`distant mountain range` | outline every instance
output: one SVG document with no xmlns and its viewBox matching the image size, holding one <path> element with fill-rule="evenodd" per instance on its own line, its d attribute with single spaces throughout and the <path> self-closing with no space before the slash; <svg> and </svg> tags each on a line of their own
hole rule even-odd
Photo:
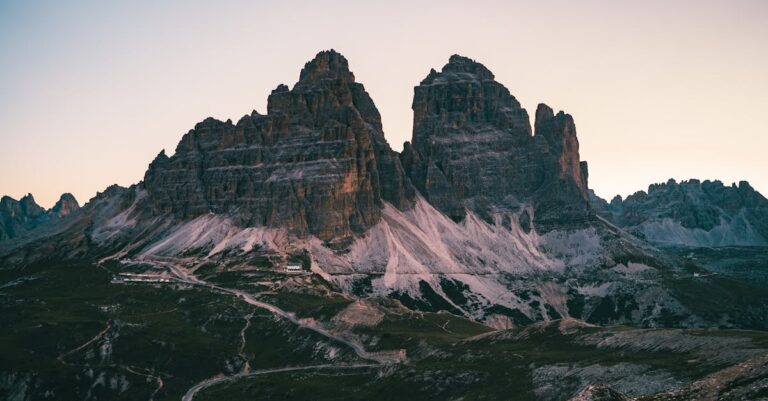
<svg viewBox="0 0 768 401">
<path fill-rule="evenodd" d="M 51 221 L 65 217 L 79 209 L 79 204 L 72 194 L 64 193 L 52 208 L 47 210 L 37 204 L 31 193 L 18 200 L 16 200 L 8 196 L 3 196 L 0 200 L 0 240 L 6 240 L 23 235 L 27 232 L 47 223 Z"/>
<path fill-rule="evenodd" d="M 727 187 L 721 181 L 702 181 L 693 179 L 679 183 L 671 179 L 667 183 L 650 185 L 647 192 L 639 191 L 623 200 L 618 195 L 609 203 L 591 193 L 592 207 L 596 212 L 641 238 L 660 245 L 701 247 L 739 245 L 752 246 L 768 246 L 768 199 L 753 189 L 745 180 Z"/>
<path fill-rule="evenodd" d="M 235 122 L 207 118 L 183 136 L 172 156 L 162 151 L 150 164 L 143 181 L 128 188 L 113 186 L 81 207 L 67 194 L 48 212 L 36 205 L 30 195 L 19 201 L 2 198 L 0 255 L 5 264 L 26 264 L 50 258 L 104 259 L 175 257 L 215 260 L 223 266 L 256 262 L 277 268 L 289 260 L 304 259 L 312 270 L 345 291 L 359 296 L 386 295 L 416 309 L 447 310 L 500 328 L 569 316 L 597 323 L 630 323 L 650 326 L 715 324 L 734 327 L 766 327 L 758 309 L 739 310 L 738 305 L 725 304 L 715 313 L 698 313 L 679 292 L 693 272 L 682 260 L 656 246 L 766 245 L 768 234 L 768 201 L 745 182 L 729 187 L 717 182 L 691 180 L 654 185 L 644 192 L 606 202 L 589 190 L 587 162 L 581 160 L 574 118 L 543 104 L 538 105 L 533 126 L 527 112 L 485 66 L 471 59 L 454 54 L 440 72 L 432 69 L 414 90 L 414 136 L 401 153 L 392 150 L 385 139 L 380 114 L 362 84 L 356 82 L 345 58 L 334 50 L 321 52 L 304 66 L 293 88 L 280 84 L 269 96 L 266 115 L 254 111 Z"/>
</svg>

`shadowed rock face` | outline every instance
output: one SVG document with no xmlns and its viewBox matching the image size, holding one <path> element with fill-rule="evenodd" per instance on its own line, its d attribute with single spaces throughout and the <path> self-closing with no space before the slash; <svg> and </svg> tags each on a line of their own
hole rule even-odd
<svg viewBox="0 0 768 401">
<path fill-rule="evenodd" d="M 768 245 L 768 200 L 755 190 L 745 181 L 727 186 L 719 181 L 702 181 L 695 179 L 678 182 L 670 178 L 669 182 L 650 185 L 647 192 L 641 191 L 629 196 L 624 200 L 617 196 L 609 204 L 603 200 L 595 197 L 592 202 L 600 213 L 618 225 L 653 242 L 670 245 L 713 246 L 740 245 Z"/>
<path fill-rule="evenodd" d="M 45 220 L 45 210 L 36 203 L 32 195 L 28 194 L 18 201 L 8 196 L 3 196 L 0 202 L 0 240 L 13 238 L 35 227 Z"/>
<path fill-rule="evenodd" d="M 72 194 L 66 193 L 62 195 L 53 208 L 47 210 L 37 204 L 32 194 L 27 194 L 18 201 L 8 196 L 3 196 L 0 200 L 0 240 L 15 238 L 51 220 L 64 217 L 78 210 L 79 204 Z"/>
<path fill-rule="evenodd" d="M 589 216 L 586 163 L 580 163 L 575 127 L 572 117 L 561 112 L 555 115 L 547 105 L 539 105 L 536 114 L 536 136 L 532 135 L 528 113 L 503 85 L 495 81 L 492 73 L 482 65 L 468 58 L 454 55 L 439 73 L 433 69 L 415 90 L 413 105 L 414 125 L 412 144 L 406 143 L 402 156 L 403 164 L 414 185 L 436 207 L 454 219 L 463 219 L 466 207 L 487 217 L 497 209 L 518 209 L 522 203 L 534 203 L 535 221 L 545 228 L 584 220 Z"/>
<path fill-rule="evenodd" d="M 150 164 L 144 183 L 156 211 L 187 218 L 211 212 L 232 215 L 240 224 L 284 227 L 298 235 L 313 234 L 324 240 L 338 239 L 362 232 L 378 221 L 383 199 L 401 208 L 408 208 L 415 192 L 404 174 L 396 153 L 391 150 L 383 136 L 380 115 L 362 84 L 357 83 L 343 56 L 332 50 L 320 53 L 301 70 L 299 82 L 291 89 L 284 85 L 278 86 L 269 97 L 267 116 L 254 112 L 241 118 L 236 124 L 208 118 L 183 137 L 172 158 L 162 153 Z"/>
</svg>

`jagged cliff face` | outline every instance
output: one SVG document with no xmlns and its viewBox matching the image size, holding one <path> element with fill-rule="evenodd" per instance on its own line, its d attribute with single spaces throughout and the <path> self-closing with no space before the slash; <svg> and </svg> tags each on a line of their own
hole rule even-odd
<svg viewBox="0 0 768 401">
<path fill-rule="evenodd" d="M 650 185 L 647 192 L 639 191 L 623 200 L 618 196 L 609 203 L 594 197 L 593 202 L 604 216 L 633 233 L 650 241 L 664 245 L 713 246 L 740 245 L 768 245 L 768 200 L 756 191 L 745 181 L 726 187 L 721 181 L 693 180 L 678 182 L 670 180 L 666 183 Z"/>
<path fill-rule="evenodd" d="M 172 158 L 161 153 L 152 163 L 145 176 L 144 185 L 156 210 L 185 219 L 211 212 L 232 215 L 240 225 L 283 227 L 300 236 L 312 234 L 325 240 L 340 239 L 365 231 L 379 220 L 383 199 L 403 208 L 407 208 L 415 193 L 404 175 L 398 159 L 384 139 L 380 115 L 362 84 L 357 83 L 344 57 L 333 51 L 325 51 L 305 65 L 293 90 L 282 84 L 268 98 L 268 115 L 248 114 L 235 124 L 208 118 L 183 137 Z"/>
<path fill-rule="evenodd" d="M 50 220 L 64 217 L 78 210 L 79 204 L 72 194 L 64 193 L 50 210 L 47 210 L 37 204 L 31 193 L 23 197 L 18 201 L 8 196 L 3 196 L 0 200 L 0 240 L 5 240 L 17 237 L 44 224 Z"/>
<path fill-rule="evenodd" d="M 414 185 L 432 204 L 455 220 L 463 220 L 466 208 L 487 217 L 500 210 L 518 210 L 523 204 L 534 203 L 536 221 L 543 226 L 556 226 L 584 220 L 588 215 L 586 164 L 580 164 L 575 126 L 572 117 L 561 112 L 556 115 L 545 105 L 539 105 L 536 114 L 536 135 L 532 135 L 528 113 L 503 85 L 495 81 L 492 73 L 482 65 L 470 59 L 454 55 L 439 73 L 434 70 L 416 87 L 413 104 L 414 124 L 412 144 L 406 143 L 402 156 L 403 164 Z"/>
<path fill-rule="evenodd" d="M 162 151 L 150 165 L 143 180 L 149 206 L 155 215 L 171 215 L 183 221 L 209 213 L 225 215 L 241 226 L 283 227 L 301 238 L 311 234 L 323 240 L 345 244 L 380 221 L 385 201 L 404 211 L 414 206 L 417 190 L 435 207 L 456 221 L 463 219 L 469 209 L 490 222 L 497 213 L 519 213 L 521 225 L 530 231 L 534 215 L 540 231 L 583 222 L 588 215 L 586 188 L 586 163 L 580 162 L 575 127 L 570 116 L 541 104 L 536 113 L 536 136 L 532 135 L 528 113 L 486 67 L 467 58 L 454 55 L 440 73 L 434 71 L 415 89 L 413 145 L 407 144 L 402 155 L 392 150 L 384 137 L 380 114 L 362 84 L 356 82 L 345 58 L 333 50 L 322 52 L 304 66 L 293 89 L 280 84 L 268 98 L 267 115 L 252 112 L 235 123 L 209 118 L 199 123 L 183 137 L 171 158 Z M 71 202 L 65 199 L 55 213 L 68 214 Z"/>
</svg>

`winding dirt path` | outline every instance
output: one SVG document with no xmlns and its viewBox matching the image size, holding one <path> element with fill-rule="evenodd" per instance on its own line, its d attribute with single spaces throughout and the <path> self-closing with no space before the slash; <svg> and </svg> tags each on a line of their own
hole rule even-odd
<svg viewBox="0 0 768 401">
<path fill-rule="evenodd" d="M 162 379 L 159 375 L 156 375 L 139 372 L 137 368 L 129 366 L 122 367 L 127 371 L 136 375 L 144 377 L 155 381 L 156 385 L 155 389 L 150 396 L 149 401 L 154 401 L 154 398 L 164 386 L 164 383 Z"/>
<path fill-rule="evenodd" d="M 299 319 L 292 313 L 286 311 L 275 305 L 258 300 L 253 295 L 241 290 L 223 287 L 201 280 L 182 266 L 173 262 L 143 259 L 143 263 L 150 263 L 167 268 L 177 282 L 210 289 L 222 293 L 233 295 L 254 306 L 268 311 L 300 327 L 308 329 L 330 340 L 344 344 L 352 349 L 358 357 L 372 363 L 346 364 L 325 364 L 267 369 L 251 371 L 250 365 L 247 361 L 241 372 L 233 375 L 226 375 L 220 374 L 202 381 L 191 387 L 182 398 L 182 401 L 193 401 L 194 397 L 201 391 L 216 385 L 250 377 L 275 373 L 312 370 L 334 370 L 372 368 L 377 368 L 387 364 L 403 362 L 397 354 L 368 352 L 360 343 L 335 334 L 324 328 Z M 250 318 L 247 317 L 246 325 L 240 333 L 242 343 L 240 349 L 240 355 L 244 350 L 245 332 L 250 324 Z"/>
<path fill-rule="evenodd" d="M 227 376 L 220 375 L 200 382 L 189 389 L 182 398 L 182 401 L 193 401 L 196 394 L 205 389 L 223 383 L 233 382 L 237 380 L 266 374 L 310 370 L 327 370 L 331 369 L 335 370 L 348 369 L 377 368 L 381 366 L 378 364 L 359 364 L 345 365 L 322 364 L 318 365 L 302 366 L 259 370 L 247 373 L 243 373 Z"/>
<path fill-rule="evenodd" d="M 106 328 L 94 336 L 93 338 L 79 346 L 78 347 L 64 353 L 60 354 L 57 358 L 62 364 L 66 365 L 71 366 L 71 364 L 67 363 L 64 358 L 81 350 L 101 339 L 112 329 L 112 322 L 108 320 Z"/>
<path fill-rule="evenodd" d="M 245 316 L 246 323 L 240 332 L 240 345 L 238 353 L 243 360 L 243 364 L 241 372 L 246 373 L 250 372 L 250 362 L 247 357 L 244 351 L 247 344 L 247 340 L 246 333 L 251 325 L 251 321 L 254 315 L 253 312 Z"/>
<path fill-rule="evenodd" d="M 223 287 L 201 280 L 189 272 L 184 268 L 173 263 L 153 261 L 152 262 L 167 268 L 175 276 L 178 281 L 188 284 L 212 289 L 233 295 L 241 299 L 247 303 L 270 312 L 287 320 L 299 326 L 313 331 L 331 340 L 342 343 L 352 348 L 356 355 L 362 359 L 374 362 L 379 364 L 394 363 L 400 361 L 390 356 L 375 354 L 366 351 L 362 345 L 358 343 L 333 333 L 321 327 L 307 323 L 296 318 L 294 314 L 286 311 L 274 305 L 255 299 L 252 295 L 241 290 Z"/>
</svg>

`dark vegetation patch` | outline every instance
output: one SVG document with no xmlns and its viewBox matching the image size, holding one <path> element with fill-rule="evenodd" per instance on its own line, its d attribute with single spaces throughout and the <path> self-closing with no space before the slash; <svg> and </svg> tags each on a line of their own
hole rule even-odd
<svg viewBox="0 0 768 401">
<path fill-rule="evenodd" d="M 287 311 L 294 312 L 298 318 L 311 317 L 319 319 L 330 319 L 354 301 L 339 295 L 327 296 L 310 293 L 304 293 L 288 291 L 281 291 L 277 294 L 264 295 L 263 299 L 268 302 L 278 306 Z"/>
<path fill-rule="evenodd" d="M 602 324 L 608 324 L 619 321 L 631 321 L 633 312 L 638 310 L 639 306 L 632 295 L 624 294 L 620 294 L 613 296 L 609 296 L 603 297 L 595 308 L 590 314 L 587 320 L 591 323 Z"/>
<path fill-rule="evenodd" d="M 684 306 L 696 314 L 710 321 L 717 322 L 728 322 L 720 328 L 731 328 L 735 327 L 764 330 L 768 329 L 768 320 L 764 317 L 768 315 L 768 288 L 748 283 L 720 275 L 715 276 L 694 278 L 692 272 L 701 272 L 701 267 L 689 261 L 684 267 L 689 273 L 682 275 L 669 275 L 665 277 L 664 283 Z"/>
<path fill-rule="evenodd" d="M 95 381 L 82 373 L 89 368 L 109 379 L 124 376 L 131 386 L 123 393 L 97 386 L 93 395 L 102 400 L 149 399 L 156 382 L 126 371 L 125 366 L 163 377 L 164 387 L 154 398 L 158 400 L 178 400 L 193 384 L 219 373 L 232 374 L 242 367 L 240 336 L 247 315 L 252 315 L 243 351 L 254 369 L 358 361 L 350 349 L 252 306 L 228 294 L 214 293 L 187 285 L 110 285 L 110 273 L 91 264 L 61 264 L 0 271 L 0 342 L 3 351 L 0 360 L 0 374 L 13 371 L 35 375 L 31 399 L 42 399 L 45 391 L 54 390 L 57 399 L 82 399 Z M 371 351 L 407 349 L 408 363 L 383 369 L 324 370 L 271 374 L 224 384 L 202 391 L 196 400 L 228 399 L 233 401 L 259 399 L 314 400 L 495 399 L 536 400 L 530 371 L 539 367 L 553 365 L 578 367 L 632 363 L 667 372 L 684 381 L 694 380 L 724 367 L 690 353 L 660 352 L 638 352 L 622 348 L 597 347 L 580 340 L 581 335 L 635 330 L 628 327 L 588 327 L 564 336 L 556 324 L 530 326 L 468 339 L 489 332 L 490 328 L 444 311 L 451 305 L 424 282 L 421 310 L 428 308 L 441 312 L 412 312 L 390 305 L 382 322 L 375 326 L 353 328 Z M 327 291 L 330 285 L 318 277 L 307 277 L 308 292 L 278 291 L 263 298 L 301 316 L 328 320 L 352 301 Z M 715 338 L 748 337 L 756 354 L 768 349 L 768 333 L 743 331 L 691 330 L 693 334 Z M 89 341 L 108 326 L 114 326 L 110 357 L 101 360 L 99 342 L 66 356 L 64 365 L 56 357 Z M 631 301 L 614 298 L 602 307 L 612 320 L 624 318 L 634 308 Z M 226 285 L 243 285 L 257 273 L 232 271 L 210 276 Z M 487 312 L 509 316 L 517 326 L 529 325 L 533 321 L 519 311 L 494 304 Z M 698 284 L 680 290 L 693 292 L 688 302 L 702 299 L 709 292 L 734 282 L 712 281 L 712 288 Z M 461 299 L 453 291 L 463 292 L 461 285 L 440 285 L 453 303 Z M 754 294 L 739 294 L 727 307 L 755 301 Z M 586 306 L 568 304 L 570 313 Z M 328 359 L 330 349 L 335 349 L 335 359 Z M 689 280 L 676 285 L 689 286 Z M 734 290 L 747 287 L 725 287 Z"/>
<path fill-rule="evenodd" d="M 446 311 L 461 317 L 462 313 L 452 305 L 444 298 L 435 292 L 427 282 L 423 280 L 419 282 L 419 288 L 422 296 L 418 298 L 412 298 L 409 294 L 397 292 L 391 294 L 392 297 L 398 300 L 404 305 L 410 309 L 433 312 Z"/>
<path fill-rule="evenodd" d="M 359 297 L 363 297 L 373 292 L 372 281 L 374 277 L 373 275 L 362 275 L 354 278 L 351 285 L 351 290 L 352 294 Z"/>
<path fill-rule="evenodd" d="M 524 326 L 533 323 L 531 319 L 520 311 L 516 309 L 511 309 L 507 307 L 500 305 L 496 304 L 487 309 L 487 314 L 498 314 L 503 315 L 509 317 L 516 326 Z"/>
<path fill-rule="evenodd" d="M 441 277 L 440 282 L 440 286 L 443 291 L 446 295 L 454 304 L 461 305 L 466 305 L 469 301 L 465 295 L 465 292 L 470 292 L 469 286 L 461 282 L 443 277 Z"/>
<path fill-rule="evenodd" d="M 585 297 L 573 289 L 569 289 L 568 294 L 568 298 L 566 304 L 568 311 L 569 315 L 572 317 L 581 319 L 583 316 L 585 304 Z"/>
</svg>

